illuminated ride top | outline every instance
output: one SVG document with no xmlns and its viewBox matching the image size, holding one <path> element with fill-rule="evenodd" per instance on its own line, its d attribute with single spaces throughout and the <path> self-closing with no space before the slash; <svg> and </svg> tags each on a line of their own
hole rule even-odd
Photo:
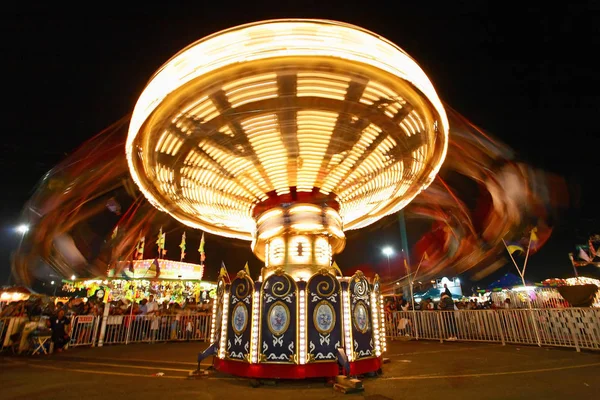
<svg viewBox="0 0 600 400">
<path fill-rule="evenodd" d="M 300 378 L 338 375 L 337 357 L 343 352 L 349 361 L 345 372 L 360 373 L 379 369 L 381 352 L 384 348 L 378 276 L 370 284 L 360 272 L 351 278 L 338 277 L 331 266 L 332 256 L 344 249 L 344 230 L 361 228 L 403 208 L 433 181 L 445 157 L 448 143 L 448 121 L 443 107 L 429 79 L 413 59 L 394 44 L 360 27 L 324 20 L 272 20 L 240 26 L 206 37 L 179 52 L 151 78 L 134 108 L 126 144 L 127 159 L 133 179 L 151 204 L 187 225 L 219 235 L 252 241 L 253 252 L 266 263 L 260 280 L 255 283 L 242 271 L 232 283 L 221 278 L 212 336 L 216 348 L 215 367 L 238 375 Z"/>
</svg>

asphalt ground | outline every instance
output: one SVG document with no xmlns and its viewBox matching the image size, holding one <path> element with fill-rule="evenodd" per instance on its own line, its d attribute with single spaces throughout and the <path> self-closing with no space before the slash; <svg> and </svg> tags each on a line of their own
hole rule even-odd
<svg viewBox="0 0 600 400">
<path fill-rule="evenodd" d="M 193 379 L 189 379 L 189 372 L 196 369 L 196 357 L 207 345 L 199 342 L 119 345 L 96 348 L 74 348 L 59 354 L 32 356 L 0 355 L 0 398 L 4 400 L 15 399 L 82 399 L 86 400 L 141 399 L 147 400 L 162 399 L 273 399 L 325 399 L 349 397 L 372 400 L 401 399 L 427 400 L 478 399 L 600 399 L 600 352 L 577 352 L 572 349 L 546 348 L 478 343 L 418 341 L 397 341 L 389 343 L 382 376 L 361 378 L 365 389 L 362 393 L 343 394 L 333 390 L 331 384 L 322 379 L 294 381 L 264 381 L 260 387 L 251 387 L 251 380 L 214 372 Z M 211 364 L 208 359 L 201 367 L 206 368 Z"/>
</svg>

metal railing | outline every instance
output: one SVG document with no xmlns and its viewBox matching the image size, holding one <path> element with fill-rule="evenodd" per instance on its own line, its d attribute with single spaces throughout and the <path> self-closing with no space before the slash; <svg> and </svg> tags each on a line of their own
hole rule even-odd
<svg viewBox="0 0 600 400">
<path fill-rule="evenodd" d="M 538 287 L 528 292 L 509 290 L 505 290 L 491 293 L 490 298 L 496 307 L 503 308 L 505 299 L 510 299 L 512 306 L 516 308 L 528 308 L 529 306 L 528 301 L 531 301 L 531 308 L 557 308 L 572 307 L 562 296 L 556 288 L 550 287 Z"/>
<path fill-rule="evenodd" d="M 4 317 L 0 319 L 0 349 L 4 349 L 12 346 L 16 343 L 11 338 L 15 335 L 20 334 L 23 330 L 25 325 L 29 319 L 26 317 Z M 20 341 L 20 338 L 16 339 L 16 341 Z"/>
<path fill-rule="evenodd" d="M 103 340 L 104 344 L 152 342 L 161 341 L 177 341 L 196 340 L 205 341 L 209 339 L 211 314 L 197 314 L 195 315 L 177 315 L 155 316 L 111 316 L 107 317 L 105 334 Z"/>
<path fill-rule="evenodd" d="M 446 341 L 450 340 L 488 342 L 569 347 L 577 349 L 600 350 L 600 308 L 566 308 L 562 309 L 510 309 L 488 310 L 426 311 L 402 311 L 385 313 L 386 336 L 391 340 L 405 338 Z M 104 317 L 96 316 L 76 316 L 71 320 L 70 346 L 93 346 L 101 344 L 121 344 L 164 341 L 184 341 L 189 340 L 208 341 L 210 332 L 211 314 L 196 314 L 190 315 L 138 316 L 106 316 L 106 324 L 103 336 L 101 328 Z M 23 330 L 27 317 L 0 318 L 0 344 L 3 350 L 12 346 L 11 337 Z"/>
<path fill-rule="evenodd" d="M 407 337 L 418 339 L 446 341 L 472 341 L 554 346 L 571 347 L 577 349 L 600 350 L 600 308 L 566 308 L 564 309 L 516 309 L 482 310 L 432 311 L 403 311 L 386 313 L 386 336 L 391 340 Z"/>
<path fill-rule="evenodd" d="M 93 346 L 96 342 L 99 323 L 100 321 L 100 317 L 89 315 L 80 315 L 72 318 L 71 323 L 70 346 Z"/>
<path fill-rule="evenodd" d="M 69 346 L 93 346 L 105 344 L 120 344 L 167 341 L 207 341 L 210 335 L 211 319 L 211 314 L 195 314 L 191 315 L 137 316 L 122 315 L 106 317 L 106 325 L 103 333 L 101 329 L 104 316 L 82 315 L 72 317 L 68 331 L 70 337 Z M 29 318 L 25 317 L 7 317 L 0 319 L 0 349 L 5 350 L 15 344 L 11 337 L 16 334 L 21 334 Z"/>
</svg>

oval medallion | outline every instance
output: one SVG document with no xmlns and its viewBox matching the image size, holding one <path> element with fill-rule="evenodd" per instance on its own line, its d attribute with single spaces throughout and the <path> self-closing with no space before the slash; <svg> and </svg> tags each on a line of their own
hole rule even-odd
<svg viewBox="0 0 600 400">
<path fill-rule="evenodd" d="M 333 329 L 335 325 L 336 318 L 334 309 L 330 303 L 322 299 L 316 306 L 313 313 L 313 322 L 315 327 L 319 333 L 324 335 L 330 333 Z"/>
<path fill-rule="evenodd" d="M 245 331 L 247 325 L 248 319 L 248 312 L 245 304 L 240 302 L 234 308 L 232 314 L 232 327 L 235 334 L 239 335 Z"/>
<path fill-rule="evenodd" d="M 369 328 L 368 313 L 366 305 L 363 301 L 359 301 L 356 305 L 353 312 L 353 319 L 354 325 L 357 330 L 362 333 L 366 333 Z"/>
<path fill-rule="evenodd" d="M 268 314 L 268 327 L 271 333 L 275 335 L 280 335 L 285 332 L 288 328 L 290 321 L 290 315 L 288 307 L 281 301 L 276 301 L 270 308 Z"/>
</svg>

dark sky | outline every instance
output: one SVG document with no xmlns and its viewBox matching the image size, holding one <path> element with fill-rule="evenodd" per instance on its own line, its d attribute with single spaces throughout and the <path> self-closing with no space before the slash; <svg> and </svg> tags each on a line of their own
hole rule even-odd
<svg viewBox="0 0 600 400">
<path fill-rule="evenodd" d="M 243 23 L 272 18 L 297 17 L 327 18 L 361 25 L 393 41 L 415 58 L 429 76 L 442 99 L 468 119 L 514 148 L 521 159 L 565 177 L 578 195 L 548 245 L 531 259 L 530 272 L 540 278 L 571 273 L 571 269 L 566 253 L 592 233 L 598 233 L 597 203 L 600 101 L 597 56 L 600 45 L 600 2 L 562 2 L 556 6 L 544 1 L 537 6 L 525 1 L 517 3 L 473 1 L 469 2 L 418 2 L 384 1 L 336 2 L 319 1 L 275 2 L 196 2 L 192 3 L 162 2 L 155 6 L 103 8 L 101 2 L 84 12 L 47 6 L 4 10 L 1 27 L 4 78 L 3 133 L 0 148 L 0 160 L 4 173 L 5 198 L 0 207 L 3 240 L 0 252 L 0 277 L 5 281 L 8 269 L 10 252 L 18 245 L 18 236 L 10 229 L 18 222 L 20 210 L 42 175 L 87 139 L 131 111 L 139 94 L 152 73 L 180 49 L 205 35 Z M 383 241 L 399 247 L 399 230 L 393 218 L 380 223 L 379 236 L 350 234 L 348 243 L 364 247 L 363 259 L 344 262 L 381 262 L 380 248 Z M 415 236 L 409 224 L 407 234 Z"/>
</svg>

